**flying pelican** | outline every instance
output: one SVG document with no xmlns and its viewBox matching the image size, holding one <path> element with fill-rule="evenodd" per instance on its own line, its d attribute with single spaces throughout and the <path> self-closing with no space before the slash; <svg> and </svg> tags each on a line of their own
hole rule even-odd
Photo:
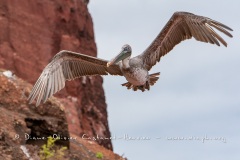
<svg viewBox="0 0 240 160">
<path fill-rule="evenodd" d="M 226 30 L 232 31 L 232 29 L 221 23 L 206 17 L 196 15 L 186 12 L 175 12 L 166 25 L 146 50 L 141 54 L 130 59 L 132 52 L 131 46 L 127 44 L 122 46 L 120 53 L 110 61 L 70 51 L 63 50 L 56 54 L 51 61 L 45 68 L 35 84 L 28 98 L 30 104 L 36 99 L 37 100 L 36 105 L 37 106 L 42 102 L 44 102 L 55 93 L 64 88 L 66 80 L 72 80 L 82 76 L 105 75 L 117 75 L 126 77 L 127 82 L 121 85 L 126 87 L 129 89 L 145 91 L 145 89 L 149 90 L 152 85 L 159 79 L 160 72 L 152 74 L 149 74 L 149 70 L 158 62 L 160 61 L 160 58 L 169 52 L 178 44 L 182 41 L 194 37 L 196 40 L 217 45 L 220 46 L 220 42 L 227 48 L 227 44 L 222 37 L 215 32 L 213 28 L 214 28 L 232 38 L 232 35 Z"/>
</svg>

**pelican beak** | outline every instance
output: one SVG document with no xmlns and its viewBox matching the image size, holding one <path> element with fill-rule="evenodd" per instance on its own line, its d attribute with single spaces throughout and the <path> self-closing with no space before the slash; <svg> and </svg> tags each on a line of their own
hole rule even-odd
<svg viewBox="0 0 240 160">
<path fill-rule="evenodd" d="M 121 52 L 114 58 L 107 63 L 107 67 L 108 67 L 119 62 L 120 61 L 130 56 L 132 54 L 130 53 L 129 53 L 123 50 L 121 50 Z"/>
</svg>

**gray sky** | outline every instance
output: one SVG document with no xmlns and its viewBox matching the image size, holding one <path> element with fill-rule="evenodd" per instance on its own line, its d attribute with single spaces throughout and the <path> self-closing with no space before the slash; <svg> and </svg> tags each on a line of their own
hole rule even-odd
<svg viewBox="0 0 240 160">
<path fill-rule="evenodd" d="M 140 54 L 152 41 L 164 26 L 175 11 L 185 11 L 211 18 L 227 25 L 235 31 L 231 33 L 235 37 L 231 39 L 224 35 L 220 34 L 228 43 L 228 47 L 221 47 L 199 42 L 193 39 L 185 41 L 176 47 L 168 54 L 162 58 L 160 62 L 149 73 L 161 72 L 160 78 L 157 83 L 153 86 L 149 92 L 134 92 L 119 85 L 126 82 L 125 77 L 108 76 L 104 77 L 104 87 L 108 106 L 108 110 L 110 129 L 111 133 L 117 137 L 122 137 L 126 134 L 132 137 L 148 137 L 152 139 L 148 140 L 128 140 L 123 139 L 113 140 L 114 151 L 121 155 L 123 154 L 131 160 L 162 159 L 174 160 L 177 159 L 214 160 L 212 159 L 224 160 L 228 159 L 235 160 L 239 160 L 240 156 L 240 84 L 240 62 L 239 46 L 240 40 L 240 10 L 239 12 L 240 1 L 200 0 L 202 1 L 182 0 L 175 1 L 163 0 L 151 0 L 147 1 L 139 0 L 100 0 L 92 0 L 89 5 L 89 9 L 93 19 L 95 32 L 95 37 L 98 49 L 98 57 L 109 60 L 118 54 L 122 45 L 127 43 L 131 45 L 133 52 L 132 57 Z M 207 136 L 209 138 L 215 138 L 222 137 L 222 140 L 205 140 L 203 144 L 201 140 L 171 140 L 171 138 L 183 137 L 186 138 L 200 139 Z"/>
</svg>

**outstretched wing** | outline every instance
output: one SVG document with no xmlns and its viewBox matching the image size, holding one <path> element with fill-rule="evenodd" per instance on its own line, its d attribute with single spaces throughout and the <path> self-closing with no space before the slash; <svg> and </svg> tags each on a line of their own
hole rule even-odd
<svg viewBox="0 0 240 160">
<path fill-rule="evenodd" d="M 107 68 L 107 63 L 108 61 L 74 52 L 68 51 L 63 50 L 54 56 L 52 60 L 45 68 L 38 79 L 33 88 L 30 94 L 28 99 L 30 104 L 35 99 L 37 99 L 36 107 L 42 102 L 44 102 L 55 93 L 65 87 L 65 80 L 72 80 L 78 78 L 82 76 L 99 75 L 109 75 L 107 74 L 116 75 L 123 75 L 118 65 L 113 65 Z"/>
<path fill-rule="evenodd" d="M 156 63 L 160 61 L 160 58 L 172 50 L 174 46 L 187 39 L 194 37 L 196 40 L 217 45 L 220 46 L 220 41 L 225 47 L 227 44 L 222 37 L 217 34 L 213 29 L 214 28 L 225 34 L 230 37 L 233 37 L 227 30 L 233 31 L 232 29 L 222 23 L 218 22 L 206 17 L 195 15 L 191 13 L 183 12 L 175 12 L 171 18 L 159 34 L 146 50 L 142 54 L 136 57 L 143 60 L 143 64 L 149 71 Z"/>
</svg>

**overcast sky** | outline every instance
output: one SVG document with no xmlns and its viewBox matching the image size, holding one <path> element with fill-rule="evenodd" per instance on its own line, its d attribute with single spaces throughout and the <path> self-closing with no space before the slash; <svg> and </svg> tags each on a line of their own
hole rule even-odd
<svg viewBox="0 0 240 160">
<path fill-rule="evenodd" d="M 240 54 L 239 46 L 240 42 L 240 1 L 230 1 L 208 0 L 195 1 L 189 0 L 177 0 L 173 1 L 165 0 L 110 0 L 91 0 L 88 6 L 94 22 L 95 38 L 98 50 L 98 57 L 109 60 L 118 54 L 123 44 L 131 44 L 133 52 L 132 57 L 140 54 L 152 41 L 164 26 L 175 11 L 185 11 L 208 17 L 226 24 L 234 30 L 232 39 L 222 34 L 219 34 L 228 42 L 228 47 L 221 47 L 199 42 L 193 39 L 185 41 L 178 45 L 168 54 L 162 58 L 160 62 L 149 73 L 161 72 L 160 78 L 150 91 L 144 92 L 133 92 L 120 85 L 126 82 L 125 77 L 108 76 L 104 77 L 104 86 L 107 103 L 110 128 L 111 133 L 118 138 L 123 137 L 125 134 L 132 137 L 147 137 L 151 140 L 131 140 L 121 139 L 113 140 L 114 150 L 117 153 L 125 156 L 131 160 L 151 160 L 158 159 L 177 160 L 181 159 L 208 160 L 224 160 L 228 159 L 233 160 L 239 160 L 240 156 Z M 202 143 L 201 139 L 205 137 L 210 138 L 218 138 L 218 140 L 206 140 Z M 171 140 L 178 137 L 183 137 L 189 140 Z"/>
</svg>

